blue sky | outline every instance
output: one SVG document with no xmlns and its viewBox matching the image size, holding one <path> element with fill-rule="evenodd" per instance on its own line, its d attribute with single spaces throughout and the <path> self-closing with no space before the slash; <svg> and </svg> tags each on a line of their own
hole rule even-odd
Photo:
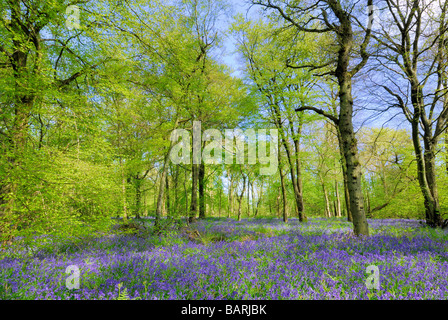
<svg viewBox="0 0 448 320">
<path fill-rule="evenodd" d="M 234 40 L 231 35 L 227 34 L 224 43 L 224 54 L 221 61 L 230 67 L 234 70 L 233 76 L 242 77 L 242 73 L 241 70 L 242 66 L 241 62 L 238 58 L 238 54 L 236 52 L 236 45 Z M 254 19 L 257 15 L 257 8 L 258 7 L 254 6 L 249 10 L 250 7 L 246 0 L 229 0 L 229 2 L 232 7 L 232 17 L 227 18 L 223 18 L 222 24 L 221 28 L 224 30 L 229 27 L 232 22 L 233 17 L 238 14 L 242 14 L 249 19 Z"/>
<path fill-rule="evenodd" d="M 376 118 L 372 118 L 374 111 L 361 111 L 355 116 L 354 121 L 355 127 L 364 126 L 382 127 L 383 126 L 395 128 L 407 128 L 408 125 L 401 116 L 394 118 L 398 110 L 395 109 L 390 112 L 383 114 Z M 222 56 L 219 60 L 229 66 L 233 71 L 234 76 L 242 78 L 243 76 L 242 68 L 244 67 L 238 53 L 236 51 L 235 39 L 233 39 L 232 35 L 225 33 L 226 37 L 224 41 Z M 258 11 L 260 7 L 254 6 L 250 7 L 247 0 L 228 0 L 232 7 L 232 16 L 241 13 L 249 19 L 256 19 L 259 15 Z M 369 104 L 371 108 L 377 107 L 377 103 L 379 102 L 376 97 L 370 94 L 366 94 L 365 90 L 359 90 L 363 86 L 359 79 L 354 79 L 354 89 L 353 93 L 355 98 L 355 105 L 359 106 Z M 232 17 L 223 18 L 219 27 L 224 31 L 229 27 L 232 22 Z"/>
</svg>

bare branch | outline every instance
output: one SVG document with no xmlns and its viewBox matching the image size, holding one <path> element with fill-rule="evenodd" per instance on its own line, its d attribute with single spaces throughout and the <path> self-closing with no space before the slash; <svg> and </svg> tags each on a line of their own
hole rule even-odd
<svg viewBox="0 0 448 320">
<path fill-rule="evenodd" d="M 339 119 L 333 115 L 330 114 L 320 109 L 314 107 L 308 106 L 305 106 L 295 109 L 296 112 L 302 112 L 307 110 L 312 111 L 323 116 L 327 118 L 337 125 L 338 125 L 339 121 Z"/>
</svg>

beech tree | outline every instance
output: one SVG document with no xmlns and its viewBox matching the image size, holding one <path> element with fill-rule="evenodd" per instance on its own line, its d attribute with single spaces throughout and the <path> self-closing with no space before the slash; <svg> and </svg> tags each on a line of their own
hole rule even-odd
<svg viewBox="0 0 448 320">
<path fill-rule="evenodd" d="M 32 209 L 25 204 L 38 201 L 35 195 L 40 194 L 44 199 L 48 196 L 55 200 L 49 185 L 63 187 L 57 182 L 47 180 L 42 176 L 50 171 L 28 174 L 34 170 L 29 166 L 34 160 L 34 166 L 44 165 L 49 158 L 44 159 L 45 149 L 53 156 L 55 149 L 62 149 L 61 143 L 65 140 L 66 150 L 59 160 L 75 147 L 75 158 L 81 163 L 83 157 L 79 146 L 86 141 L 80 132 L 88 117 L 86 111 L 78 104 L 87 104 L 91 102 L 86 98 L 90 89 L 81 82 L 93 80 L 93 73 L 102 67 L 109 58 L 94 42 L 102 38 L 97 34 L 91 33 L 93 17 L 85 14 L 82 25 L 79 21 L 71 24 L 67 23 L 66 11 L 69 3 L 57 1 L 13 1 L 5 0 L 0 2 L 0 52 L 1 98 L 2 172 L 0 188 L 0 233 L 4 240 L 11 239 L 17 230 L 38 221 L 43 217 L 38 212 L 49 212 L 47 208 Z M 55 127 L 59 133 L 62 127 L 70 128 L 65 137 L 54 144 L 49 142 L 49 135 Z M 87 1 L 72 1 L 69 5 L 78 6 L 78 14 L 86 5 Z M 53 205 L 51 213 L 62 214 Z M 40 184 L 34 184 L 27 178 L 40 180 Z M 78 45 L 82 39 L 86 46 L 80 49 Z M 35 146 L 34 139 L 36 133 L 39 142 Z M 92 127 L 98 122 L 90 118 Z M 75 127 L 68 126 L 69 122 L 73 123 Z M 73 201 L 77 202 L 78 193 Z"/>
<path fill-rule="evenodd" d="M 358 235 L 369 235 L 369 231 L 364 206 L 361 181 L 361 166 L 359 162 L 357 143 L 353 126 L 353 110 L 352 79 L 367 63 L 370 55 L 367 50 L 371 37 L 371 29 L 369 28 L 364 32 L 359 27 L 354 15 L 354 9 L 366 9 L 373 4 L 373 0 L 368 0 L 355 4 L 348 3 L 338 0 L 304 1 L 253 0 L 252 3 L 267 9 L 274 13 L 280 18 L 284 20 L 288 27 L 293 28 L 302 33 L 311 33 L 317 35 L 327 34 L 335 38 L 332 44 L 336 49 L 326 62 L 319 64 L 304 64 L 299 61 L 291 61 L 287 64 L 292 68 L 307 68 L 314 71 L 319 70 L 334 76 L 338 80 L 339 111 L 338 118 L 319 108 L 308 106 L 304 106 L 296 109 L 297 112 L 311 110 L 325 116 L 336 124 L 341 134 L 341 148 L 344 154 L 351 213 L 353 217 L 354 233 Z"/>
<path fill-rule="evenodd" d="M 412 129 L 412 137 L 418 169 L 418 181 L 424 198 L 426 221 L 429 226 L 440 228 L 443 224 L 440 208 L 436 169 L 436 161 L 437 146 L 448 126 L 448 106 L 446 97 L 448 93 L 447 81 L 448 55 L 448 50 L 446 34 L 448 30 L 448 3 L 435 0 L 426 1 L 418 0 L 407 1 L 391 0 L 385 0 L 381 9 L 389 18 L 378 22 L 380 26 L 372 35 L 378 44 L 380 49 L 376 55 L 377 66 L 386 73 L 386 81 L 377 84 L 390 99 L 386 101 L 389 106 L 399 108 Z"/>
<path fill-rule="evenodd" d="M 239 16 L 233 28 L 238 37 L 239 50 L 244 58 L 246 65 L 246 72 L 258 91 L 261 98 L 260 103 L 266 107 L 272 121 L 279 131 L 281 138 L 281 147 L 285 150 L 287 162 L 297 210 L 300 221 L 306 221 L 304 210 L 303 190 L 301 174 L 300 146 L 301 142 L 301 132 L 303 124 L 303 115 L 294 113 L 294 107 L 299 104 L 303 104 L 310 99 L 313 81 L 308 74 L 288 68 L 284 65 L 291 54 L 308 60 L 312 47 L 309 41 L 304 41 L 299 45 L 290 45 L 288 36 L 275 34 L 270 30 L 275 29 L 276 23 L 270 23 L 245 21 Z M 282 189 L 285 185 L 282 172 L 280 172 Z"/>
<path fill-rule="evenodd" d="M 397 130 L 389 128 L 364 128 L 359 132 L 360 150 L 360 156 L 362 160 L 364 173 L 366 212 L 368 216 L 373 217 L 386 212 L 401 211 L 398 208 L 402 209 L 405 216 L 409 214 L 405 211 L 412 211 L 418 209 L 418 203 L 422 197 L 418 193 L 418 184 L 416 174 L 416 165 L 414 159 L 412 141 L 407 130 Z M 411 208 L 408 210 L 404 210 L 404 208 Z"/>
</svg>

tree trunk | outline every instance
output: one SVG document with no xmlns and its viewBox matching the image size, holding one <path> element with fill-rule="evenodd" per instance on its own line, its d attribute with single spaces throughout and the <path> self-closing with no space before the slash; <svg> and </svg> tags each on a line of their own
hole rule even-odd
<svg viewBox="0 0 448 320">
<path fill-rule="evenodd" d="M 354 230 L 355 235 L 360 235 L 369 236 L 369 229 L 364 209 L 361 179 L 361 168 L 358 157 L 358 149 L 353 124 L 353 108 L 352 85 L 352 78 L 367 62 L 369 56 L 365 49 L 370 39 L 370 30 L 367 30 L 365 40 L 361 47 L 361 61 L 351 72 L 349 70 L 351 55 L 353 53 L 354 37 L 352 26 L 351 14 L 345 10 L 340 1 L 327 2 L 341 24 L 336 31 L 338 47 L 337 66 L 334 73 L 338 82 L 339 94 L 339 116 L 337 120 L 337 125 L 340 135 L 342 144 L 340 145 L 345 161 L 347 183 L 350 206 L 349 206 L 353 222 Z M 372 0 L 368 0 L 368 4 L 372 4 Z"/>
<path fill-rule="evenodd" d="M 174 201 L 173 212 L 176 217 L 178 217 L 179 213 L 179 201 L 178 188 L 179 170 L 179 166 L 175 166 L 175 173 L 173 178 L 174 188 Z"/>
<path fill-rule="evenodd" d="M 365 204 L 366 212 L 366 216 L 369 216 L 370 218 L 371 208 L 370 197 L 369 192 L 370 191 L 366 190 L 366 198 L 365 196 L 366 202 L 366 206 Z"/>
<path fill-rule="evenodd" d="M 190 209 L 189 220 L 190 224 L 196 220 L 198 209 L 197 200 L 197 192 L 199 169 L 197 164 L 192 164 L 192 181 L 191 200 Z"/>
<path fill-rule="evenodd" d="M 348 19 L 343 26 L 345 32 L 339 35 L 340 48 L 339 50 L 338 63 L 335 74 L 338 79 L 339 89 L 340 114 L 338 124 L 342 142 L 342 149 L 345 161 L 348 191 L 350 202 L 350 209 L 353 221 L 355 235 L 362 235 L 369 236 L 369 230 L 364 208 L 361 181 L 361 167 L 358 158 L 358 150 L 353 125 L 353 111 L 352 82 L 350 73 L 348 72 L 350 51 L 353 46 L 353 36 L 351 28 L 350 19 Z"/>
<path fill-rule="evenodd" d="M 285 136 L 284 128 L 283 128 L 281 115 L 279 107 L 276 101 L 272 101 L 272 107 L 274 110 L 275 115 L 274 118 L 277 127 L 281 135 L 281 140 L 285 148 L 290 169 L 291 180 L 293 185 L 294 194 L 299 214 L 299 221 L 302 222 L 306 221 L 303 211 L 303 197 L 299 188 L 297 180 L 295 176 L 294 166 L 292 160 L 292 154 L 289 145 Z"/>
<path fill-rule="evenodd" d="M 424 199 L 426 222 L 430 227 L 441 227 L 443 222 L 441 218 L 437 187 L 436 183 L 435 166 L 435 147 L 437 140 L 435 142 L 431 134 L 431 129 L 427 128 L 424 132 L 423 139 L 425 148 L 424 152 L 420 140 L 420 121 L 422 118 L 424 123 L 424 112 L 423 93 L 419 82 L 415 75 L 411 80 L 411 99 L 414 109 L 414 113 L 412 121 L 412 138 L 415 152 L 418 171 L 418 180 Z"/>
<path fill-rule="evenodd" d="M 198 175 L 199 189 L 199 218 L 201 219 L 205 219 L 206 215 L 205 210 L 206 212 L 205 201 L 205 192 L 204 194 L 205 188 L 205 167 L 204 162 L 201 162 L 198 169 L 199 169 Z"/>
<path fill-rule="evenodd" d="M 341 217 L 342 216 L 341 211 L 341 204 L 339 192 L 339 185 L 337 179 L 335 182 L 335 186 L 336 202 L 336 206 L 335 210 L 337 217 Z"/>
<path fill-rule="evenodd" d="M 353 219 L 351 211 L 350 202 L 350 196 L 348 186 L 348 181 L 346 177 L 344 179 L 344 186 L 345 198 L 347 214 L 347 221 L 352 222 L 353 222 Z"/>
<path fill-rule="evenodd" d="M 185 177 L 184 184 L 184 189 L 185 205 L 185 217 L 188 217 L 188 210 L 189 206 L 188 203 L 188 199 L 187 182 L 187 173 L 185 170 Z"/>
<path fill-rule="evenodd" d="M 145 190 L 143 193 L 143 213 L 144 217 L 147 217 L 148 216 L 147 201 L 147 196 L 148 192 Z"/>
<path fill-rule="evenodd" d="M 322 177 L 322 176 L 319 175 L 320 180 L 323 194 L 324 198 L 324 213 L 326 217 L 330 218 L 331 216 L 331 212 L 329 200 L 328 195 L 324 181 Z"/>
<path fill-rule="evenodd" d="M 164 159 L 163 167 L 162 172 L 162 176 L 160 182 L 159 194 L 158 194 L 156 210 L 156 217 L 155 221 L 154 226 L 155 231 L 158 232 L 158 229 L 160 225 L 160 219 L 161 221 L 164 199 L 164 192 L 167 181 L 166 182 L 168 170 L 170 158 L 170 154 L 173 147 L 173 145 L 172 140 Z M 177 118 L 176 120 L 173 129 L 173 130 L 177 129 L 178 123 L 179 123 Z"/>
<path fill-rule="evenodd" d="M 298 114 L 299 120 L 297 131 L 298 132 L 294 132 L 294 122 L 289 118 L 290 127 L 293 138 L 295 150 L 296 175 L 298 191 L 298 197 L 299 199 L 298 204 L 296 201 L 296 208 L 298 215 L 298 217 L 303 216 L 304 220 L 306 220 L 304 205 L 303 194 L 303 186 L 301 170 L 300 151 L 300 140 L 302 132 L 303 124 L 303 114 Z"/>
<path fill-rule="evenodd" d="M 337 207 L 336 200 L 331 201 L 333 202 L 333 211 L 334 209 L 333 213 L 334 211 L 334 216 L 337 217 L 338 217 L 337 212 Z"/>
<path fill-rule="evenodd" d="M 348 194 L 350 202 L 350 214 L 351 212 L 354 228 L 355 235 L 364 235 L 368 236 L 369 234 L 368 226 L 364 209 L 361 181 L 361 170 L 358 158 L 357 142 L 353 130 L 351 114 L 352 103 L 347 99 L 345 107 L 349 110 L 344 114 L 347 116 L 341 116 L 341 132 L 343 143 L 343 147 L 347 168 L 347 180 Z M 343 92 L 341 99 L 345 96 Z"/>
<path fill-rule="evenodd" d="M 324 190 L 325 205 L 326 207 L 327 215 L 330 219 L 332 215 L 330 203 L 327 190 L 326 191 L 325 183 L 323 186 Z"/>
<path fill-rule="evenodd" d="M 122 177 L 122 191 L 123 209 L 123 220 L 126 221 L 128 217 L 127 207 L 126 190 L 126 177 L 125 177 L 123 165 L 121 163 L 121 157 L 120 160 Z"/>
<path fill-rule="evenodd" d="M 241 221 L 241 217 L 242 201 L 244 194 L 246 186 L 246 176 L 243 175 L 243 188 L 241 193 L 238 198 L 238 221 Z"/>
<path fill-rule="evenodd" d="M 252 201 L 252 213 L 255 217 L 255 209 L 256 211 L 255 207 L 256 205 L 254 189 L 255 181 L 256 181 L 255 179 L 251 185 Z"/>
<path fill-rule="evenodd" d="M 230 218 L 232 214 L 233 216 L 233 198 L 234 180 L 234 176 L 232 173 L 230 176 L 229 197 L 229 201 L 228 218 Z"/>
<path fill-rule="evenodd" d="M 162 170 L 162 174 L 160 179 L 159 192 L 157 200 L 156 213 L 156 217 L 154 225 L 156 233 L 157 231 L 158 233 L 158 228 L 160 225 L 160 223 L 163 211 L 163 207 L 165 195 L 166 183 L 168 168 L 169 164 L 168 164 L 170 157 L 170 153 L 172 148 L 172 144 L 171 144 L 167 153 L 165 156 Z"/>
<path fill-rule="evenodd" d="M 445 133 L 445 162 L 447 174 L 448 174 L 448 128 Z M 448 98 L 446 98 L 447 99 L 448 101 Z"/>
<path fill-rule="evenodd" d="M 280 151 L 281 149 L 279 145 L 278 159 L 279 167 L 279 171 L 281 183 L 282 199 L 283 220 L 285 223 L 288 222 L 288 217 L 286 207 L 287 203 L 286 192 L 285 181 L 281 163 L 281 153 Z"/>
<path fill-rule="evenodd" d="M 141 186 L 142 180 L 140 179 L 138 173 L 135 177 L 135 193 L 136 191 L 135 198 L 135 209 L 134 214 L 137 219 L 141 218 L 140 217 L 141 207 L 141 200 L 142 196 L 141 191 Z"/>
<path fill-rule="evenodd" d="M 247 216 L 249 219 L 250 215 L 250 185 L 251 185 L 249 177 L 248 176 L 247 189 Z"/>
<path fill-rule="evenodd" d="M 345 208 L 347 212 L 347 221 L 352 222 L 353 222 L 350 205 L 350 198 L 348 184 L 347 172 L 346 163 L 344 152 L 342 147 L 343 143 L 340 130 L 338 126 L 337 129 L 336 127 L 337 131 L 338 142 L 340 147 L 341 159 L 340 157 L 342 171 L 343 175 L 344 193 L 345 203 Z"/>
<path fill-rule="evenodd" d="M 343 144 L 343 148 L 347 169 L 347 184 L 350 203 L 350 214 L 351 212 L 354 228 L 354 234 L 369 236 L 369 231 L 363 203 L 363 198 L 361 182 L 361 169 L 358 157 L 357 142 L 353 130 L 352 119 L 353 103 L 351 97 L 351 84 L 342 83 L 341 88 L 341 110 L 340 127 Z"/>
<path fill-rule="evenodd" d="M 437 139 L 433 139 L 431 136 L 431 139 L 424 139 L 425 143 L 425 153 L 424 153 L 426 172 L 426 176 L 431 194 L 433 198 L 433 204 L 427 209 L 433 208 L 433 212 L 431 212 L 432 225 L 436 227 L 442 227 L 443 221 L 442 217 L 440 213 L 441 209 L 440 207 L 438 189 L 436 175 L 436 166 L 435 162 L 436 154 L 436 149 Z"/>
<path fill-rule="evenodd" d="M 170 216 L 171 214 L 170 197 L 170 193 L 169 178 L 168 171 L 165 178 L 166 182 L 166 210 L 167 216 Z"/>
<path fill-rule="evenodd" d="M 219 192 L 219 202 L 218 213 L 218 217 L 221 217 L 222 200 L 222 189 L 220 189 Z"/>
<path fill-rule="evenodd" d="M 262 199 L 263 193 L 263 180 L 261 180 L 261 184 L 260 191 L 258 197 L 256 208 L 255 212 L 254 217 L 257 217 L 259 211 L 259 207 Z"/>
<path fill-rule="evenodd" d="M 281 207 L 281 187 L 279 190 L 279 193 L 277 197 L 277 204 L 276 202 L 277 206 L 276 206 L 277 208 L 277 218 L 281 218 L 280 205 Z"/>
</svg>

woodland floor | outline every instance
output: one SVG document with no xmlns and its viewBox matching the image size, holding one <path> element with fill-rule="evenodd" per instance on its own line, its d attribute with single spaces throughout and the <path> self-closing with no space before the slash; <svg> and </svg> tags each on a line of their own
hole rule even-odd
<svg viewBox="0 0 448 320">
<path fill-rule="evenodd" d="M 352 235 L 351 224 L 342 219 L 311 218 L 304 224 L 293 218 L 286 224 L 277 219 L 252 219 L 239 222 L 228 219 L 209 219 L 197 222 L 189 227 L 177 222 L 160 235 L 152 235 L 149 220 L 132 235 L 118 233 L 124 228 L 115 228 L 115 232 L 102 237 L 52 241 L 42 237 L 39 246 L 15 249 L 0 260 L 0 299 L 224 299 L 389 299 L 448 299 L 448 234 L 440 230 L 429 229 L 417 220 L 369 220 L 371 238 L 357 238 Z M 66 268 L 72 264 L 80 269 L 80 289 L 68 289 Z M 369 265 L 377 266 L 379 271 L 379 290 L 367 288 L 366 281 L 370 274 L 365 271 Z"/>
</svg>

